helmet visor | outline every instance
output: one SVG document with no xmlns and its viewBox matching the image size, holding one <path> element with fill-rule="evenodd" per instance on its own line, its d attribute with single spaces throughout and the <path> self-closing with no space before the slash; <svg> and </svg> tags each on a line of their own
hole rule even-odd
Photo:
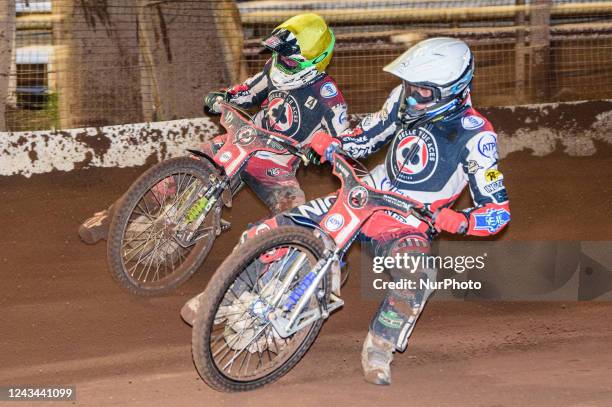
<svg viewBox="0 0 612 407">
<path fill-rule="evenodd" d="M 310 67 L 315 66 L 320 62 L 324 60 L 327 56 L 331 54 L 333 50 L 335 42 L 335 37 L 330 29 L 331 38 L 330 43 L 323 53 L 312 59 L 307 60 L 300 56 L 299 55 L 299 51 L 292 54 L 283 53 L 278 51 L 273 51 L 273 64 L 282 71 L 288 74 L 293 74 Z M 268 47 L 269 49 L 273 48 Z"/>
<path fill-rule="evenodd" d="M 283 55 L 288 56 L 300 53 L 300 48 L 294 35 L 289 31 L 285 29 L 275 29 L 271 34 L 262 41 L 262 45 L 266 48 L 276 53 Z"/>
</svg>

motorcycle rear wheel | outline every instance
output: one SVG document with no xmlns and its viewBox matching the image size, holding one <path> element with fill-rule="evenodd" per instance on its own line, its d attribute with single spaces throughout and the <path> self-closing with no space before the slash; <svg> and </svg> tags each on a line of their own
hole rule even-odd
<svg viewBox="0 0 612 407">
<path fill-rule="evenodd" d="M 188 157 L 180 157 L 166 160 L 150 168 L 135 181 L 118 203 L 113 215 L 109 231 L 107 249 L 107 260 L 110 273 L 120 286 L 133 294 L 144 296 L 162 295 L 176 288 L 190 278 L 204 261 L 211 249 L 219 228 L 221 204 L 216 203 L 197 230 L 199 239 L 191 246 L 184 248 L 175 240 L 172 222 L 179 221 L 172 218 L 172 213 L 178 213 L 181 203 L 189 193 L 189 188 L 194 188 L 211 183 L 209 177 L 216 170 L 208 163 Z M 173 196 L 169 190 L 175 191 Z"/>
</svg>

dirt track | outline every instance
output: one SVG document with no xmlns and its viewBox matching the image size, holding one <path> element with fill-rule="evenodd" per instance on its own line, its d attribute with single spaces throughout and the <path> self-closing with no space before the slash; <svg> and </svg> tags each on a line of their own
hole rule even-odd
<svg viewBox="0 0 612 407">
<path fill-rule="evenodd" d="M 457 406 L 612 406 L 612 303 L 571 303 L 433 302 L 424 313 L 407 352 L 396 356 L 393 387 L 381 388 L 364 384 L 360 374 L 359 353 L 369 318 L 378 304 L 361 299 L 358 278 L 351 279 L 343 292 L 347 305 L 328 321 L 313 348 L 294 370 L 273 386 L 249 394 L 231 395 L 215 393 L 200 381 L 190 359 L 190 329 L 177 314 L 184 301 L 203 289 L 209 276 L 230 249 L 247 222 L 267 213 L 249 192 L 243 192 L 227 217 L 235 227 L 217 241 L 207 263 L 185 286 L 171 296 L 148 299 L 130 297 L 112 281 L 106 269 L 104 244 L 91 247 L 81 244 L 75 232 L 79 221 L 118 197 L 143 168 L 47 174 L 26 179 L 17 176 L 0 180 L 0 212 L 3 216 L 0 243 L 0 301 L 3 311 L 0 320 L 0 386 L 15 384 L 76 384 L 78 405 L 242 405 L 307 404 Z M 612 240 L 611 202 L 612 154 L 608 151 L 595 157 L 579 158 L 555 154 L 544 159 L 514 153 L 501 164 L 510 193 L 513 222 L 503 239 L 555 239 Z M 326 168 L 301 174 L 309 198 L 335 188 Z M 353 261 L 359 257 L 354 250 Z"/>
</svg>

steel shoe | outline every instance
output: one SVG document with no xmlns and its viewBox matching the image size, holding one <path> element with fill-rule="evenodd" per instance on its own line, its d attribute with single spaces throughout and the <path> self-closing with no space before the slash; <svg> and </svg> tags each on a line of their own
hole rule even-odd
<svg viewBox="0 0 612 407">
<path fill-rule="evenodd" d="M 370 383 L 378 385 L 389 385 L 391 381 L 390 365 L 393 359 L 394 344 L 373 334 L 374 333 L 368 332 L 362 351 L 362 366 L 365 380 Z"/>
</svg>

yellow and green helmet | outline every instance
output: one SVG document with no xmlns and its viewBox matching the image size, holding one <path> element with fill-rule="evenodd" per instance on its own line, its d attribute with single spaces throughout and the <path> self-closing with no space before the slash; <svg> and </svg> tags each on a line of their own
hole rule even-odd
<svg viewBox="0 0 612 407">
<path fill-rule="evenodd" d="M 324 71 L 331 59 L 335 42 L 334 34 L 321 16 L 313 13 L 303 13 L 290 18 L 275 28 L 270 35 L 263 40 L 262 44 L 273 52 L 273 63 L 285 73 L 292 74 L 314 65 L 320 72 Z"/>
</svg>

